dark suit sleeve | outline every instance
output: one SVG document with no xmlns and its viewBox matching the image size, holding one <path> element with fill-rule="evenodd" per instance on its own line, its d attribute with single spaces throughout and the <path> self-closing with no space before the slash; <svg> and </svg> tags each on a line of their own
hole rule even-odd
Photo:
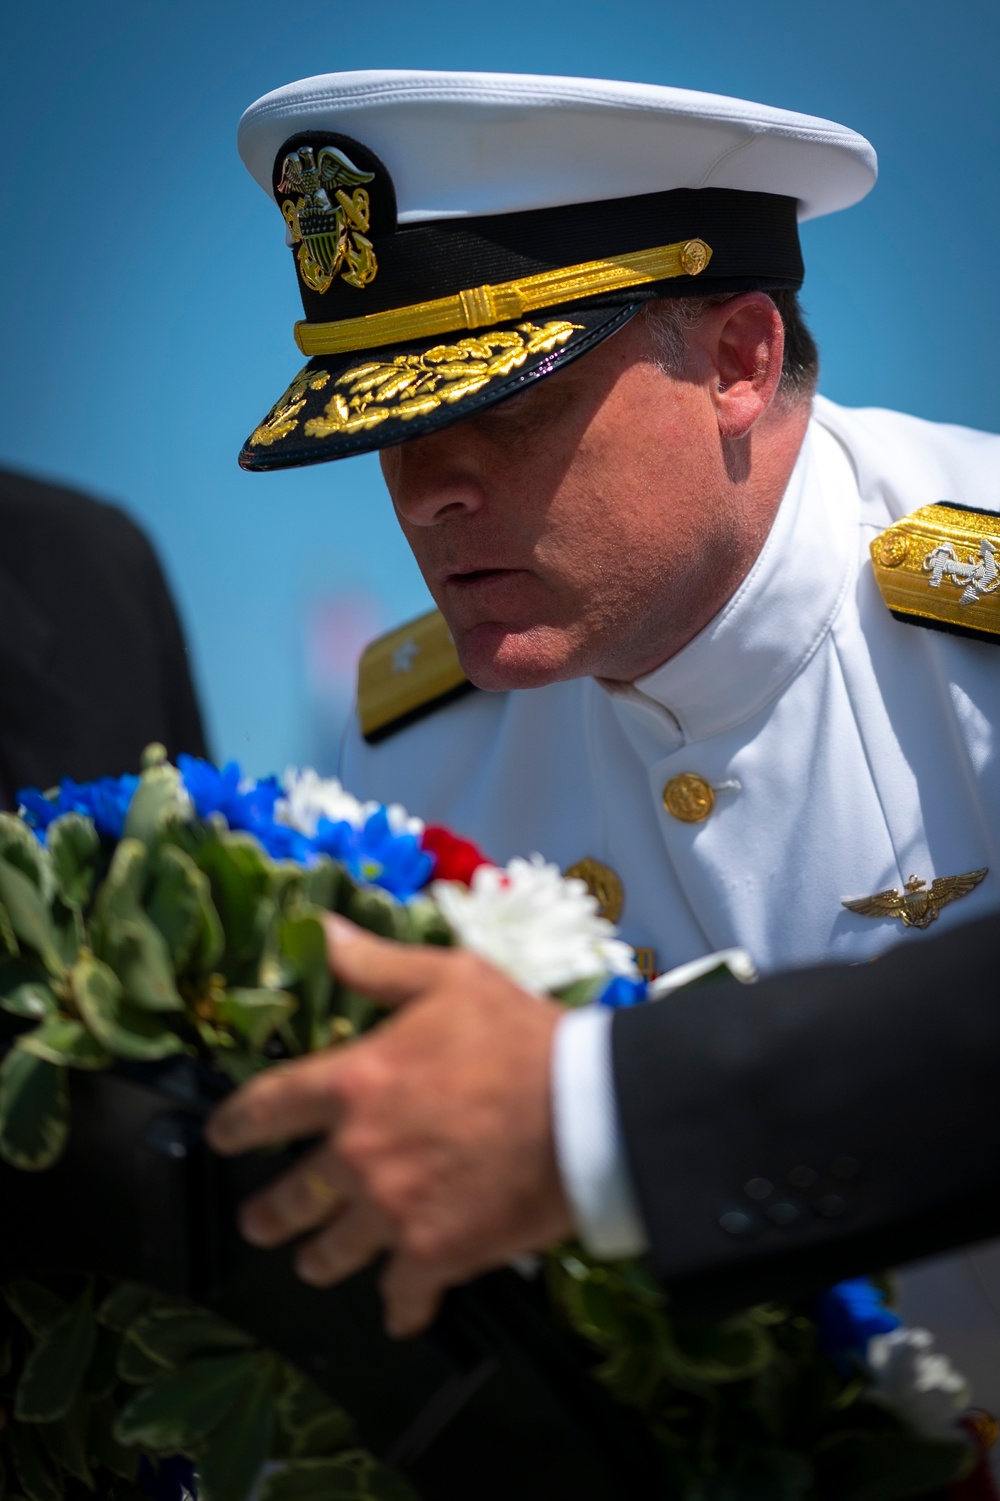
<svg viewBox="0 0 1000 1501">
<path fill-rule="evenodd" d="M 143 747 L 154 740 L 163 742 L 172 756 L 181 751 L 205 755 L 205 743 L 186 647 L 172 600 L 153 549 L 142 531 L 120 510 L 64 488 L 0 470 L 0 530 L 5 544 L 0 560 L 0 785 L 8 803 L 22 786 L 50 786 L 66 774 L 80 780 L 137 770 Z"/>
<path fill-rule="evenodd" d="M 835 1281 L 1000 1234 L 1000 964 L 1000 916 L 993 916 L 934 939 L 917 935 L 874 964 L 791 972 L 748 987 L 725 981 L 616 1014 L 612 1034 L 614 1076 L 629 1159 L 657 1273 L 667 1285 L 682 1317 L 716 1317 L 756 1302 L 795 1296 Z"/>
</svg>

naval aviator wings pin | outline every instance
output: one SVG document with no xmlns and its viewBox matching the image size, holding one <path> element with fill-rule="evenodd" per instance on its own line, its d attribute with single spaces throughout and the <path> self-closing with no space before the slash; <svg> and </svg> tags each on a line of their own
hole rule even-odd
<svg viewBox="0 0 1000 1501">
<path fill-rule="evenodd" d="M 967 895 L 978 886 L 988 872 L 988 867 L 964 874 L 935 879 L 928 890 L 925 881 L 914 875 L 906 882 L 902 894 L 896 887 L 867 897 L 842 901 L 844 908 L 864 916 L 898 918 L 904 927 L 927 928 L 937 917 L 942 907 Z"/>
</svg>

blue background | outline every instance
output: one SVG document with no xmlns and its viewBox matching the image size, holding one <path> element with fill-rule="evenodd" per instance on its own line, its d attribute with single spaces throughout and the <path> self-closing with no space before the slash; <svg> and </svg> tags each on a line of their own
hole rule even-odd
<svg viewBox="0 0 1000 1501">
<path fill-rule="evenodd" d="M 882 180 L 864 205 L 803 229 L 808 274 L 803 298 L 823 353 L 823 391 L 848 405 L 879 404 L 975 426 L 997 426 L 997 75 L 1000 9 L 995 0 L 843 0 L 836 6 L 738 0 L 498 0 L 367 0 L 363 3 L 183 0 L 56 0 L 43 6 L 5 7 L 0 174 L 0 460 L 125 503 L 157 542 L 183 612 L 215 750 L 259 772 L 310 759 L 330 765 L 360 639 L 426 608 L 427 594 L 393 521 L 374 457 L 260 477 L 236 468 L 237 449 L 301 363 L 290 335 L 299 307 L 278 214 L 242 168 L 233 144 L 240 112 L 260 94 L 301 76 L 344 68 L 395 66 L 557 72 L 667 83 L 727 93 L 833 118 L 866 133 L 880 153 Z"/>
</svg>

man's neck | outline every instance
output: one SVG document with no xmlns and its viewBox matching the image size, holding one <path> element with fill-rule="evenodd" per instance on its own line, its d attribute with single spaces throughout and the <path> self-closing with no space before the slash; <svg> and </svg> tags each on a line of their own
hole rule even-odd
<svg viewBox="0 0 1000 1501">
<path fill-rule="evenodd" d="M 721 447 L 726 478 L 713 501 L 723 522 L 714 546 L 703 548 L 699 569 L 690 579 L 681 611 L 667 610 L 656 640 L 634 644 L 627 658 L 594 675 L 599 681 L 611 684 L 632 683 L 654 671 L 675 656 L 721 612 L 746 579 L 767 541 L 805 440 L 811 414 L 811 398 L 771 409 L 748 437 Z"/>
</svg>

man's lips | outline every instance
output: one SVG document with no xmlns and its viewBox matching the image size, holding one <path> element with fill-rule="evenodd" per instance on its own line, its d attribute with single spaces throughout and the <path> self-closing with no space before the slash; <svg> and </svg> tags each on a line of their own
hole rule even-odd
<svg viewBox="0 0 1000 1501">
<path fill-rule="evenodd" d="M 443 584 L 452 588 L 467 589 L 521 572 L 523 570 L 497 567 L 487 567 L 478 569 L 458 570 L 447 573 L 442 578 Z"/>
</svg>

